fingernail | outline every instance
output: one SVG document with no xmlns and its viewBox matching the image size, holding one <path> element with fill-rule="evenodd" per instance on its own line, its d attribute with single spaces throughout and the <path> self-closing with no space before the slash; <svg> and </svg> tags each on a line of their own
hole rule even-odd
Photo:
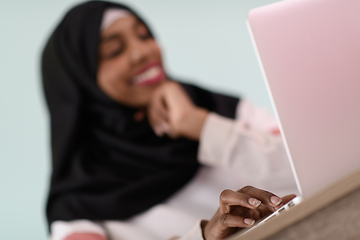
<svg viewBox="0 0 360 240">
<path fill-rule="evenodd" d="M 256 222 L 255 221 L 254 219 L 246 218 L 245 217 L 244 222 L 244 223 L 248 225 L 252 225 Z"/>
<path fill-rule="evenodd" d="M 261 203 L 262 202 L 254 198 L 250 198 L 249 200 L 249 204 L 255 207 L 258 207 Z"/>
<path fill-rule="evenodd" d="M 164 123 L 161 125 L 163 132 L 168 133 L 170 129 L 169 125 Z"/>
<path fill-rule="evenodd" d="M 225 213 L 229 213 L 230 211 L 230 207 L 231 206 L 227 205 L 226 204 Z"/>
<path fill-rule="evenodd" d="M 275 205 L 279 205 L 282 201 L 282 199 L 276 196 L 272 196 L 270 199 L 271 203 Z"/>
<path fill-rule="evenodd" d="M 154 128 L 154 131 L 157 136 L 160 137 L 163 135 L 163 131 L 162 133 L 161 129 L 157 128 Z"/>
</svg>

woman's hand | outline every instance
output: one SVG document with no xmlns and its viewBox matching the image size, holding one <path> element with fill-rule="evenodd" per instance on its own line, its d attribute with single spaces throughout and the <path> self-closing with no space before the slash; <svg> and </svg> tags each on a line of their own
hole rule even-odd
<svg viewBox="0 0 360 240">
<path fill-rule="evenodd" d="M 231 190 L 224 190 L 220 196 L 220 207 L 211 220 L 203 225 L 202 224 L 203 235 L 206 240 L 214 240 L 223 239 L 229 236 L 241 228 L 247 228 L 252 226 L 256 221 L 261 219 L 276 211 L 286 203 L 296 196 L 294 195 L 289 195 L 282 198 L 282 199 L 275 195 L 269 192 L 249 186 L 247 186 L 235 192 Z"/>
<path fill-rule="evenodd" d="M 164 81 L 156 90 L 153 95 L 151 102 L 148 108 L 148 115 L 149 121 L 156 134 L 159 136 L 166 134 L 173 138 L 184 137 L 194 140 L 199 140 L 201 131 L 206 118 L 208 114 L 207 110 L 198 107 L 193 104 L 191 100 L 183 89 L 180 84 L 172 81 Z"/>
</svg>

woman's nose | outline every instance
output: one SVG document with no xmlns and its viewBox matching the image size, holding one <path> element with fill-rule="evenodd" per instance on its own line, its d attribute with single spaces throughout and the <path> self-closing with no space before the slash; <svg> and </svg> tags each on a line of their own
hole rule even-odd
<svg viewBox="0 0 360 240">
<path fill-rule="evenodd" d="M 132 50 L 131 55 L 130 57 L 132 61 L 136 61 L 141 58 L 142 55 L 140 51 L 136 49 L 134 50 Z"/>
<path fill-rule="evenodd" d="M 131 64 L 135 64 L 135 65 L 144 61 L 148 58 L 151 53 L 151 51 L 150 46 L 144 43 L 136 43 L 138 44 L 134 44 L 130 52 L 130 56 L 129 56 Z"/>
<path fill-rule="evenodd" d="M 145 52 L 140 48 L 135 48 L 131 50 L 129 56 L 129 60 L 131 65 L 136 65 L 142 62 L 146 61 L 146 59 L 147 57 Z"/>
</svg>

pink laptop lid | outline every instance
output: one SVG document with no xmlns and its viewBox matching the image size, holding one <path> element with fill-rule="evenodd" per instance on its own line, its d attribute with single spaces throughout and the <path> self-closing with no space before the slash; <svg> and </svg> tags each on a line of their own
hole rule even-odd
<svg viewBox="0 0 360 240">
<path fill-rule="evenodd" d="M 272 99 L 292 161 L 292 166 L 295 171 L 299 190 L 304 197 L 308 196 L 354 170 L 360 168 L 360 0 L 287 0 L 252 10 L 248 16 L 248 22 Z"/>
</svg>

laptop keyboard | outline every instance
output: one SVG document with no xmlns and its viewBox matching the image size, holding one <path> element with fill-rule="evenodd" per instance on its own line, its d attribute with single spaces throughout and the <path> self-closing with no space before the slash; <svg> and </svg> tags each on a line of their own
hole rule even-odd
<svg viewBox="0 0 360 240">
<path fill-rule="evenodd" d="M 281 214 L 291 208 L 295 206 L 295 203 L 291 200 L 282 207 L 263 220 L 258 223 L 257 225 L 261 224 L 268 221 L 273 218 Z"/>
</svg>

